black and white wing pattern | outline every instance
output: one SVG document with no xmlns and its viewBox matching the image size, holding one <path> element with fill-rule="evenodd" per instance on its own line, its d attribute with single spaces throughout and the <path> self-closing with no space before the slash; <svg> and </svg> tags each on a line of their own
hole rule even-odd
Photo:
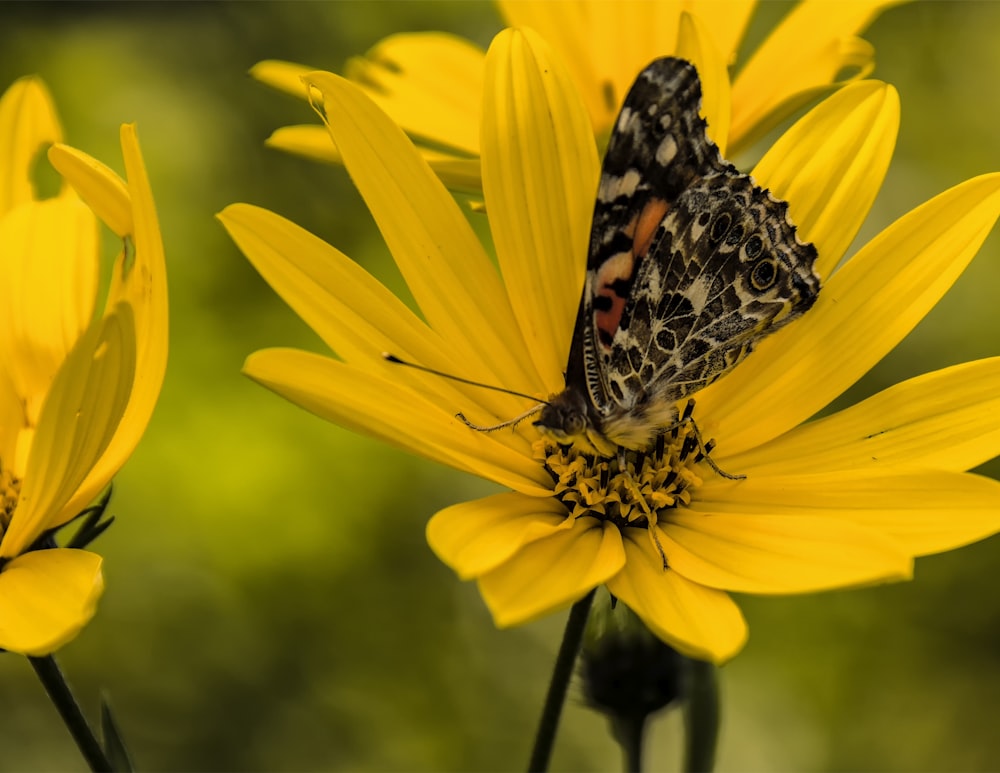
<svg viewBox="0 0 1000 773">
<path fill-rule="evenodd" d="M 566 389 L 550 401 L 535 424 L 560 442 L 581 442 L 605 453 L 616 447 L 645 449 L 658 432 L 678 421 L 676 403 L 723 376 L 750 353 L 755 343 L 808 310 L 819 292 L 819 279 L 813 270 L 816 248 L 799 240 L 787 214 L 787 206 L 725 160 L 706 134 L 706 122 L 700 117 L 701 85 L 695 68 L 685 60 L 662 57 L 642 71 L 627 96 L 609 142 L 594 210 L 586 277 L 566 371 Z"/>
</svg>

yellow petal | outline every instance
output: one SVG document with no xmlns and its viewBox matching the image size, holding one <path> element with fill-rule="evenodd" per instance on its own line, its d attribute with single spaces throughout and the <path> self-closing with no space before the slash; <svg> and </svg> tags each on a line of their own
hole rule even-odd
<svg viewBox="0 0 1000 773">
<path fill-rule="evenodd" d="M 655 635 L 687 656 L 718 663 L 728 661 L 742 648 L 748 635 L 747 626 L 737 606 L 726 593 L 694 583 L 672 570 L 663 568 L 662 558 L 651 543 L 644 529 L 631 528 L 625 530 L 625 550 L 627 563 L 625 569 L 607 583 L 608 589 L 638 615 Z"/>
<path fill-rule="evenodd" d="M 573 521 L 567 518 L 566 509 L 553 497 L 532 497 L 517 493 L 504 493 L 474 501 L 461 503 L 440 511 L 429 521 L 426 532 L 428 543 L 439 559 L 450 567 L 464 580 L 474 579 L 500 566 L 527 544 L 572 527 Z"/>
<path fill-rule="evenodd" d="M 450 374 L 468 373 L 468 363 L 455 357 L 452 348 L 389 291 L 349 258 L 313 235 L 270 211 L 238 203 L 227 208 L 219 217 L 238 246 L 263 277 L 305 322 L 343 359 L 357 365 L 371 367 L 402 384 L 410 384 L 428 392 L 429 399 L 493 424 L 495 417 L 513 417 L 525 411 L 522 399 L 383 362 L 382 351 Z"/>
<path fill-rule="evenodd" d="M 534 32 L 508 29 L 496 36 L 487 54 L 486 89 L 483 104 L 482 171 L 491 229 L 511 303 L 528 345 L 528 350 L 548 392 L 561 391 L 564 386 L 563 373 L 582 287 L 588 233 L 599 172 L 596 150 L 587 117 L 566 72 Z"/>
<path fill-rule="evenodd" d="M 66 521 L 58 518 L 60 511 L 70 499 L 106 448 L 125 410 L 135 371 L 135 333 L 131 310 L 123 305 L 85 333 L 63 363 L 44 402 L 28 460 L 19 500 L 9 527 L 0 543 L 0 558 L 10 558 L 24 551 L 45 531 Z"/>
<path fill-rule="evenodd" d="M 991 358 L 962 364 L 919 376 L 892 386 L 858 404 L 822 419 L 801 425 L 767 444 L 731 458 L 726 463 L 749 476 L 884 468 L 899 465 L 957 471 L 970 469 L 1000 454 L 1000 358 Z"/>
<path fill-rule="evenodd" d="M 972 259 L 1000 214 L 1000 174 L 978 177 L 952 188 L 902 217 L 873 240 L 828 280 L 814 307 L 801 318 L 763 341 L 755 352 L 729 375 L 699 394 L 695 417 L 705 419 L 704 433 L 718 440 L 717 462 L 728 470 L 727 457 L 776 437 L 817 412 L 848 387 L 897 344 L 936 303 Z"/>
<path fill-rule="evenodd" d="M 13 559 L 0 570 L 0 648 L 30 656 L 43 656 L 51 653 L 74 639 L 93 616 L 104 586 L 101 570 L 101 557 L 88 551 L 65 549 L 52 549 L 31 552 Z"/>
<path fill-rule="evenodd" d="M 550 493 L 551 479 L 531 457 L 529 443 L 522 436 L 507 432 L 487 433 L 475 432 L 456 419 L 453 412 L 400 384 L 399 379 L 389 379 L 310 353 L 288 349 L 271 349 L 257 352 L 248 357 L 243 372 L 259 383 L 322 418 L 362 433 L 374 436 L 403 449 L 495 481 L 530 495 L 543 496 Z"/>
<path fill-rule="evenodd" d="M 894 540 L 884 534 L 851 521 L 794 512 L 785 515 L 757 514 L 740 509 L 739 490 L 734 488 L 731 499 L 713 511 L 710 502 L 702 504 L 704 511 L 686 510 L 672 514 L 663 530 L 667 536 L 662 541 L 670 566 L 684 577 L 703 585 L 732 591 L 765 594 L 803 593 L 909 579 L 912 573 L 912 559 Z"/>
<path fill-rule="evenodd" d="M 341 157 L 325 127 L 318 125 L 298 125 L 278 128 L 264 143 L 268 146 L 323 163 L 341 163 Z M 425 147 L 416 146 L 420 154 L 449 190 L 482 195 L 482 183 L 479 158 L 464 158 L 455 154 Z"/>
<path fill-rule="evenodd" d="M 64 520 L 72 517 L 95 498 L 131 455 L 148 425 L 162 386 L 166 368 L 168 348 L 168 312 L 165 257 L 151 188 L 142 157 L 134 124 L 121 126 L 120 137 L 126 173 L 133 231 L 131 235 L 134 254 L 130 254 L 127 246 L 114 265 L 105 314 L 113 314 L 124 306 L 130 310 L 126 345 L 132 349 L 123 356 L 126 362 L 133 362 L 134 379 L 130 386 L 127 407 L 109 444 L 59 518 Z"/>
<path fill-rule="evenodd" d="M 366 93 L 408 133 L 441 146 L 473 155 L 478 154 L 480 102 L 483 89 L 483 51 L 460 37 L 435 32 L 397 34 L 382 40 L 362 57 L 353 58 L 346 64 L 345 75 L 365 89 Z"/>
<path fill-rule="evenodd" d="M 975 475 L 941 470 L 888 470 L 884 472 L 872 470 L 807 474 L 753 474 L 738 483 L 707 484 L 699 489 L 689 511 L 699 515 L 727 514 L 733 518 L 734 541 L 741 541 L 754 522 L 747 514 L 769 516 L 782 526 L 792 523 L 808 544 L 790 547 L 789 552 L 801 550 L 803 561 L 864 561 L 857 547 L 849 547 L 850 530 L 843 533 L 844 544 L 838 547 L 825 522 L 829 519 L 841 519 L 888 535 L 910 555 L 925 555 L 961 547 L 1000 531 L 1000 482 Z M 824 521 L 813 537 L 799 521 L 803 517 Z M 742 573 L 750 565 L 733 550 L 731 564 Z M 802 581 L 810 572 L 829 572 L 829 567 L 805 566 L 803 572 L 795 572 Z M 702 552 L 710 563 L 715 563 L 716 553 Z M 690 520 L 690 527 L 698 530 L 700 521 Z M 680 566 L 671 553 L 671 559 L 682 573 Z M 826 554 L 843 550 L 843 556 Z M 812 545 L 809 539 L 815 539 L 822 545 Z M 767 556 L 768 572 L 773 560 Z M 782 571 L 775 562 L 774 572 Z M 704 522 L 717 523 L 713 517 Z M 819 551 L 819 557 L 808 556 Z"/>
<path fill-rule="evenodd" d="M 328 132 L 324 126 L 307 124 L 282 127 L 274 131 L 264 143 L 268 146 L 307 158 L 311 160 L 326 163 L 337 163 L 341 162 L 341 157 Z"/>
<path fill-rule="evenodd" d="M 619 572 L 624 565 L 625 555 L 619 530 L 612 524 L 585 517 L 576 520 L 571 529 L 558 531 L 551 536 L 528 543 L 500 567 L 480 577 L 477 585 L 497 625 L 502 628 L 522 624 L 567 607 Z"/>
<path fill-rule="evenodd" d="M 595 133 L 600 136 L 608 132 L 629 88 L 641 70 L 657 57 L 676 54 L 680 14 L 683 9 L 699 15 L 703 28 L 711 32 L 715 47 L 727 64 L 731 62 L 755 3 L 742 0 L 718 0 L 697 6 L 687 3 L 640 0 L 551 2 L 505 0 L 497 4 L 510 26 L 530 27 L 540 34 L 567 66 L 588 110 Z"/>
<path fill-rule="evenodd" d="M 0 456 L 4 469 L 19 478 L 23 476 L 25 459 L 19 457 L 18 451 L 19 443 L 25 442 L 25 447 L 30 447 L 30 441 L 22 440 L 22 436 L 31 434 L 21 397 L 17 392 L 4 365 L 0 362 Z"/>
<path fill-rule="evenodd" d="M 296 97 L 306 99 L 308 95 L 306 86 L 302 78 L 317 68 L 279 60 L 266 60 L 258 63 L 250 69 L 249 74 L 260 82 Z"/>
<path fill-rule="evenodd" d="M 424 362 L 443 342 L 407 306 L 362 268 L 333 247 L 291 222 L 265 209 L 244 204 L 233 204 L 217 215 L 235 243 L 273 289 L 322 339 L 330 348 L 347 360 L 378 357 L 387 350 L 400 357 Z"/>
<path fill-rule="evenodd" d="M 796 123 L 775 143 L 754 169 L 753 174 L 758 183 L 770 189 L 775 196 L 789 202 L 789 213 L 803 240 L 813 242 L 819 252 L 815 270 L 824 279 L 829 276 L 857 234 L 882 184 L 894 149 L 899 123 L 899 98 L 894 88 L 877 81 L 864 81 L 847 87 L 824 101 Z"/>
<path fill-rule="evenodd" d="M 712 31 L 698 17 L 685 12 L 681 14 L 677 45 L 675 55 L 694 64 L 702 86 L 702 101 L 700 113 L 707 122 L 707 134 L 717 145 L 722 156 L 726 157 L 731 111 L 730 82 L 727 68 L 728 64 L 726 55 L 716 47 Z"/>
<path fill-rule="evenodd" d="M 0 276 L 0 356 L 25 407 L 29 423 L 36 423 L 40 403 L 58 367 L 91 320 L 96 296 L 99 266 L 97 224 L 89 210 L 73 196 L 62 196 L 41 202 L 25 204 L 9 212 L 0 221 Z"/>
<path fill-rule="evenodd" d="M 61 140 L 61 131 L 53 101 L 43 81 L 36 77 L 24 77 L 12 84 L 0 99 L 0 217 L 16 206 L 33 201 L 36 197 L 33 175 L 34 163 L 39 152 L 47 145 Z"/>
<path fill-rule="evenodd" d="M 310 83 L 323 94 L 325 111 L 332 118 L 327 125 L 344 158 L 345 165 L 366 202 L 409 287 L 429 324 L 455 349 L 455 356 L 469 363 L 469 370 L 461 375 L 525 391 L 539 385 L 498 274 L 454 200 L 416 152 L 401 130 L 352 83 L 333 74 L 316 72 L 309 76 Z"/>
<path fill-rule="evenodd" d="M 736 153 L 761 137 L 772 127 L 820 94 L 838 84 L 867 76 L 874 66 L 874 48 L 856 37 L 886 8 L 896 4 L 900 0 L 803 0 L 773 31 L 742 68 L 733 85 L 733 120 L 731 144 Z"/>
<path fill-rule="evenodd" d="M 133 232 L 131 204 L 125 182 L 110 168 L 83 152 L 62 144 L 51 146 L 48 152 L 49 161 L 87 204 L 109 227 L 117 235 L 123 238 Z"/>
</svg>

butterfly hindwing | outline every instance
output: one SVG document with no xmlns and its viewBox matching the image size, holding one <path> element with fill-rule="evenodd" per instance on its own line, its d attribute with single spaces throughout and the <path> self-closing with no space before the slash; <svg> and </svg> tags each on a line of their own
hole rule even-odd
<svg viewBox="0 0 1000 773">
<path fill-rule="evenodd" d="M 750 352 L 755 343 L 811 307 L 819 286 L 812 271 L 815 249 L 798 241 L 786 215 L 787 205 L 756 185 L 748 175 L 710 175 L 687 188 L 661 223 L 641 266 L 608 354 L 602 361 L 614 401 L 629 408 L 649 398 L 674 403 L 724 375 Z"/>
</svg>

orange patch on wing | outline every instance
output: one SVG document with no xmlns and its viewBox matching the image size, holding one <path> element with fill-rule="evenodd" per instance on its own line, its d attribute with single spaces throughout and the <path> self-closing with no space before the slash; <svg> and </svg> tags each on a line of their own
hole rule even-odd
<svg viewBox="0 0 1000 773">
<path fill-rule="evenodd" d="M 654 198 L 648 201 L 634 221 L 633 248 L 633 254 L 637 257 L 642 257 L 648 252 L 655 234 L 660 223 L 670 209 L 670 205 L 665 199 Z"/>
<path fill-rule="evenodd" d="M 605 299 L 610 305 L 608 309 L 595 309 L 595 324 L 599 333 L 599 343 L 606 349 L 610 347 L 610 343 L 620 324 L 626 300 L 614 287 L 614 283 L 619 280 L 628 281 L 632 277 L 635 265 L 635 255 L 630 252 L 622 252 L 607 260 L 597 271 L 597 296 Z"/>
</svg>

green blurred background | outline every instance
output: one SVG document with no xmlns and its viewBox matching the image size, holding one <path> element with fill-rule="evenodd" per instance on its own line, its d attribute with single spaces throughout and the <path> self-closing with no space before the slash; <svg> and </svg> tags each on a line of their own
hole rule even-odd
<svg viewBox="0 0 1000 773">
<path fill-rule="evenodd" d="M 158 410 L 135 456 L 118 478 L 111 509 L 120 520 L 97 547 L 106 557 L 107 592 L 96 620 L 59 658 L 92 717 L 102 688 L 108 690 L 139 767 L 148 770 L 499 770 L 523 767 L 563 621 L 560 616 L 512 631 L 495 630 L 473 585 L 460 584 L 424 545 L 424 523 L 437 508 L 493 491 L 490 485 L 418 460 L 315 419 L 246 380 L 239 373 L 244 356 L 261 347 L 283 345 L 322 350 L 318 341 L 253 272 L 212 216 L 227 204 L 240 200 L 275 209 L 338 246 L 396 289 L 401 283 L 345 172 L 267 150 L 262 142 L 277 126 L 312 120 L 306 106 L 251 81 L 245 71 L 262 58 L 282 58 L 333 70 L 393 31 L 450 30 L 486 45 L 502 23 L 486 3 L 174 2 L 170 3 L 0 4 L 0 88 L 23 74 L 39 73 L 54 93 L 69 142 L 121 170 L 118 125 L 137 120 L 162 224 L 170 275 L 172 341 L 169 370 Z M 913 583 L 798 598 L 740 599 L 752 630 L 747 650 L 725 669 L 721 770 L 992 770 L 1000 766 L 1000 542 L 994 540 L 919 562 Z M 968 177 L 1000 169 L 1000 2 L 909 4 L 887 11 L 866 35 L 879 52 L 876 75 L 895 84 L 902 95 L 903 122 L 893 167 L 861 238 L 868 238 L 910 208 Z M 907 340 L 845 397 L 846 403 L 920 372 L 1000 352 L 1000 238 L 995 233 L 952 291 Z M 82 770 L 82 764 L 24 658 L 0 656 L 0 770 Z M 619 756 L 599 719 L 571 700 L 553 763 L 557 770 L 617 769 Z M 650 769 L 676 769 L 681 725 L 672 714 L 655 722 L 649 746 Z M 754 42 L 789 6 L 765 2 L 750 32 Z"/>
</svg>

